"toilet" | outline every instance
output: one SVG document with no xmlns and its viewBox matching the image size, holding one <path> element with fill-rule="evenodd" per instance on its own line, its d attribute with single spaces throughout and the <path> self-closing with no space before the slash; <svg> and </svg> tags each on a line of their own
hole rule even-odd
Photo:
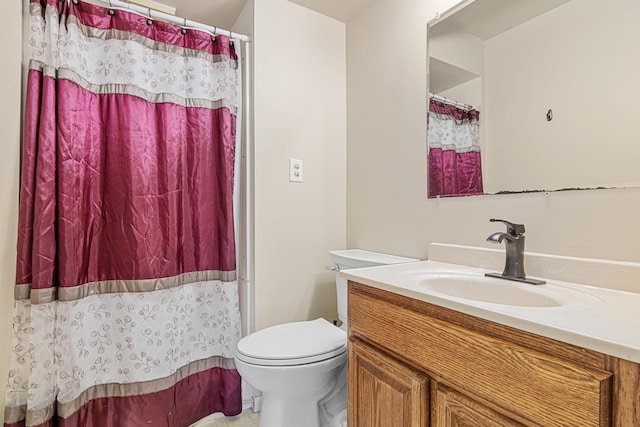
<svg viewBox="0 0 640 427">
<path fill-rule="evenodd" d="M 338 304 L 338 315 L 342 325 L 338 327 L 324 319 L 287 323 L 266 328 L 248 335 L 238 342 L 235 357 L 236 368 L 244 380 L 263 393 L 259 427 L 337 427 L 346 426 L 347 392 L 346 388 L 347 368 L 347 281 L 339 277 L 339 270 L 419 261 L 418 259 L 401 257 L 356 249 L 330 251 L 336 278 L 336 285 Z"/>
</svg>

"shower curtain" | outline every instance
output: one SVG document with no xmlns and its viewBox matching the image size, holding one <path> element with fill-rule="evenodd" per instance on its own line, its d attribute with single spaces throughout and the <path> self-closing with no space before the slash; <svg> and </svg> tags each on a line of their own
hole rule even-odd
<svg viewBox="0 0 640 427">
<path fill-rule="evenodd" d="M 148 19 L 130 12 L 100 7 L 79 1 L 30 0 L 32 54 L 27 85 L 20 200 L 14 333 L 4 426 L 185 426 L 215 411 L 234 416 L 241 411 L 240 378 L 233 363 L 234 347 L 241 334 L 236 275 L 233 198 L 236 115 L 240 98 L 240 74 L 235 49 L 229 39 Z"/>
<path fill-rule="evenodd" d="M 428 123 L 428 197 L 483 194 L 481 159 L 479 141 L 479 113 L 476 109 L 466 110 L 432 99 L 429 104 Z"/>
</svg>

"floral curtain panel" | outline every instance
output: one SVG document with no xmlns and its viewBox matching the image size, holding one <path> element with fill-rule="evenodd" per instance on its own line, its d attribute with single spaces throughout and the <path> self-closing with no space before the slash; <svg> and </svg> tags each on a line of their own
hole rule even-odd
<svg viewBox="0 0 640 427">
<path fill-rule="evenodd" d="M 432 99 L 429 104 L 428 125 L 428 197 L 483 194 L 481 159 L 479 140 L 479 113 L 476 109 L 466 110 Z"/>
<path fill-rule="evenodd" d="M 240 98 L 240 76 L 235 48 L 230 39 L 147 19 L 129 12 L 74 1 L 32 0 L 30 6 L 32 55 L 28 77 L 21 185 L 13 351 L 8 383 L 5 426 L 185 426 L 215 411 L 234 416 L 241 411 L 240 378 L 233 363 L 234 347 L 241 334 L 237 287 L 233 213 L 233 194 L 236 116 Z"/>
</svg>

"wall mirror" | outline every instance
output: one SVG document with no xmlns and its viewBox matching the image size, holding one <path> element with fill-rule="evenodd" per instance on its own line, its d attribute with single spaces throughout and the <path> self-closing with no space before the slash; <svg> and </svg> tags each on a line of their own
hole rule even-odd
<svg viewBox="0 0 640 427">
<path fill-rule="evenodd" d="M 634 187 L 640 185 L 640 29 L 640 0 L 466 0 L 428 23 L 428 71 L 429 105 L 428 131 L 429 197 L 443 196 L 611 187 Z"/>
</svg>

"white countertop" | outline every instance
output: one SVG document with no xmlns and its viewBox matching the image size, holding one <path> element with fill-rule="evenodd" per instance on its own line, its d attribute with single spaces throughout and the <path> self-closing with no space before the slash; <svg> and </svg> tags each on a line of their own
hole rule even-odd
<svg viewBox="0 0 640 427">
<path fill-rule="evenodd" d="M 553 339 L 635 362 L 640 363 L 640 293 L 629 292 L 552 280 L 538 287 L 506 281 L 517 286 L 531 286 L 532 291 L 544 293 L 562 301 L 562 305 L 554 307 L 532 307 L 496 304 L 454 297 L 429 290 L 420 284 L 421 279 L 437 272 L 462 273 L 483 277 L 488 270 L 433 261 L 419 262 L 340 271 L 340 277 L 370 286 L 447 308 Z"/>
</svg>

